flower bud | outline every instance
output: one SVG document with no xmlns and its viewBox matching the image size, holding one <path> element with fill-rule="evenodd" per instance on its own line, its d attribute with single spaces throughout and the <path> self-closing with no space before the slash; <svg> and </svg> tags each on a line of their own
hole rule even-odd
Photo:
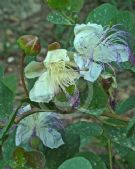
<svg viewBox="0 0 135 169">
<path fill-rule="evenodd" d="M 26 55 L 35 56 L 39 54 L 41 49 L 41 46 L 39 40 L 37 36 L 29 35 L 24 35 L 20 37 L 17 41 L 17 42 L 19 46 L 24 52 Z"/>
<path fill-rule="evenodd" d="M 57 42 L 55 42 L 48 45 L 48 51 L 55 50 L 56 49 L 60 49 L 61 47 L 59 43 Z"/>
</svg>

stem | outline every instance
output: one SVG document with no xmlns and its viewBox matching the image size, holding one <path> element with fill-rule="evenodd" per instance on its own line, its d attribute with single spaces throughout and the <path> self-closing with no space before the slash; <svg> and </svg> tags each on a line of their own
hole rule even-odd
<svg viewBox="0 0 135 169">
<path fill-rule="evenodd" d="M 1 146 L 3 142 L 6 134 L 14 122 L 14 120 L 18 111 L 22 105 L 21 103 L 20 105 L 16 110 L 15 112 L 11 112 L 13 113 L 11 114 L 7 123 L 3 129 L 0 135 L 0 144 Z"/>
<path fill-rule="evenodd" d="M 23 119 L 28 116 L 39 112 L 57 112 L 54 110 L 36 110 L 38 111 L 28 112 L 24 113 L 19 116 L 15 118 L 14 123 L 17 124 Z"/>
<path fill-rule="evenodd" d="M 131 119 L 130 118 L 126 116 L 121 116 L 117 114 L 114 114 L 110 112 L 106 112 L 102 114 L 104 115 L 103 116 L 109 117 L 115 119 L 127 122 Z"/>
<path fill-rule="evenodd" d="M 65 14 L 65 12 L 61 11 L 61 13 L 66 19 L 70 21 L 71 24 L 75 24 L 74 20 Z"/>
<path fill-rule="evenodd" d="M 126 126 L 122 125 L 118 125 L 111 123 L 107 121 L 105 121 L 99 117 L 97 117 L 97 121 L 98 119 L 101 123 L 114 127 L 118 128 L 116 127 L 122 128 Z"/>
<path fill-rule="evenodd" d="M 29 97 L 29 94 L 25 83 L 24 72 L 24 65 L 25 53 L 23 53 L 21 57 L 21 63 L 20 74 L 22 83 L 26 96 Z"/>
<path fill-rule="evenodd" d="M 110 169 L 113 169 L 112 162 L 112 146 L 111 141 L 112 140 L 108 139 L 108 147 L 109 159 L 109 163 Z"/>
</svg>

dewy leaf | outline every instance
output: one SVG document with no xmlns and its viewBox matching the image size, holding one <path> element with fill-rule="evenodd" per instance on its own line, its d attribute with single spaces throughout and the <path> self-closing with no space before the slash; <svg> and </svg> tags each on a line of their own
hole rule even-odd
<svg viewBox="0 0 135 169">
<path fill-rule="evenodd" d="M 112 23 L 112 19 L 117 15 L 118 11 L 116 7 L 108 3 L 106 3 L 98 7 L 91 12 L 89 14 L 86 20 L 86 24 L 88 22 L 100 24 L 103 26 L 111 25 Z"/>
<path fill-rule="evenodd" d="M 76 155 L 82 157 L 83 157 L 88 160 L 89 160 L 92 166 L 92 169 L 107 169 L 106 165 L 105 164 L 103 160 L 102 162 L 102 159 L 97 155 L 91 152 L 82 152 Z"/>
<path fill-rule="evenodd" d="M 67 25 L 72 25 L 72 23 L 59 12 L 53 12 L 49 14 L 47 18 L 48 21 L 54 24 Z"/>
<path fill-rule="evenodd" d="M 124 128 L 117 128 L 104 125 L 105 126 L 104 131 L 106 133 L 107 137 L 111 139 L 111 141 L 118 144 L 122 146 L 130 149 L 131 150 L 135 151 L 135 136 L 132 136 L 127 138 L 126 133 L 126 129 Z"/>
<path fill-rule="evenodd" d="M 74 158 L 67 160 L 57 169 L 92 169 L 91 163 L 86 159 L 82 157 L 74 157 Z"/>
<path fill-rule="evenodd" d="M 80 136 L 81 144 L 82 147 L 86 142 L 86 144 L 90 143 L 93 139 L 93 138 L 98 136 L 102 134 L 103 131 L 101 127 L 99 127 L 101 126 L 95 123 L 83 122 L 78 122 L 76 123 L 75 123 L 69 126 L 68 127 L 66 130 L 74 134 L 76 134 Z M 87 142 L 88 141 L 90 142 Z"/>
<path fill-rule="evenodd" d="M 129 98 L 125 100 L 120 102 L 116 107 L 116 112 L 120 114 L 123 114 L 130 110 L 133 110 L 131 109 L 135 108 L 135 96 L 133 96 L 129 97 Z"/>
<path fill-rule="evenodd" d="M 133 133 L 134 135 L 135 131 L 135 117 L 133 117 L 129 122 L 128 126 L 127 127 L 127 135 L 131 135 Z"/>
</svg>

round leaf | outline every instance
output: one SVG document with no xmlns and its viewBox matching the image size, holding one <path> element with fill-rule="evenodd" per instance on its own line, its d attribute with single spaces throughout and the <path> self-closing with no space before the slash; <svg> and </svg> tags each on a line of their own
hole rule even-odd
<svg viewBox="0 0 135 169">
<path fill-rule="evenodd" d="M 92 169 L 92 167 L 89 161 L 82 157 L 77 157 L 67 160 L 61 165 L 60 166 L 58 169 L 70 169 L 68 168 L 73 169 Z"/>
</svg>

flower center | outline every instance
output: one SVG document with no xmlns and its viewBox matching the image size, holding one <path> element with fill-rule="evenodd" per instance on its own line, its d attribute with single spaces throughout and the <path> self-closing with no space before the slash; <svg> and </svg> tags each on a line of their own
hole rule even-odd
<svg viewBox="0 0 135 169">
<path fill-rule="evenodd" d="M 73 69 L 69 66 L 68 67 L 64 61 L 58 61 L 60 62 L 56 62 L 45 65 L 47 66 L 47 70 L 49 73 L 51 80 L 52 83 L 53 81 L 53 84 L 57 86 L 57 85 L 63 90 L 65 94 L 67 94 L 66 90 L 66 86 L 67 87 L 71 85 L 74 85 L 75 84 L 75 80 L 79 77 L 79 74 Z"/>
</svg>

